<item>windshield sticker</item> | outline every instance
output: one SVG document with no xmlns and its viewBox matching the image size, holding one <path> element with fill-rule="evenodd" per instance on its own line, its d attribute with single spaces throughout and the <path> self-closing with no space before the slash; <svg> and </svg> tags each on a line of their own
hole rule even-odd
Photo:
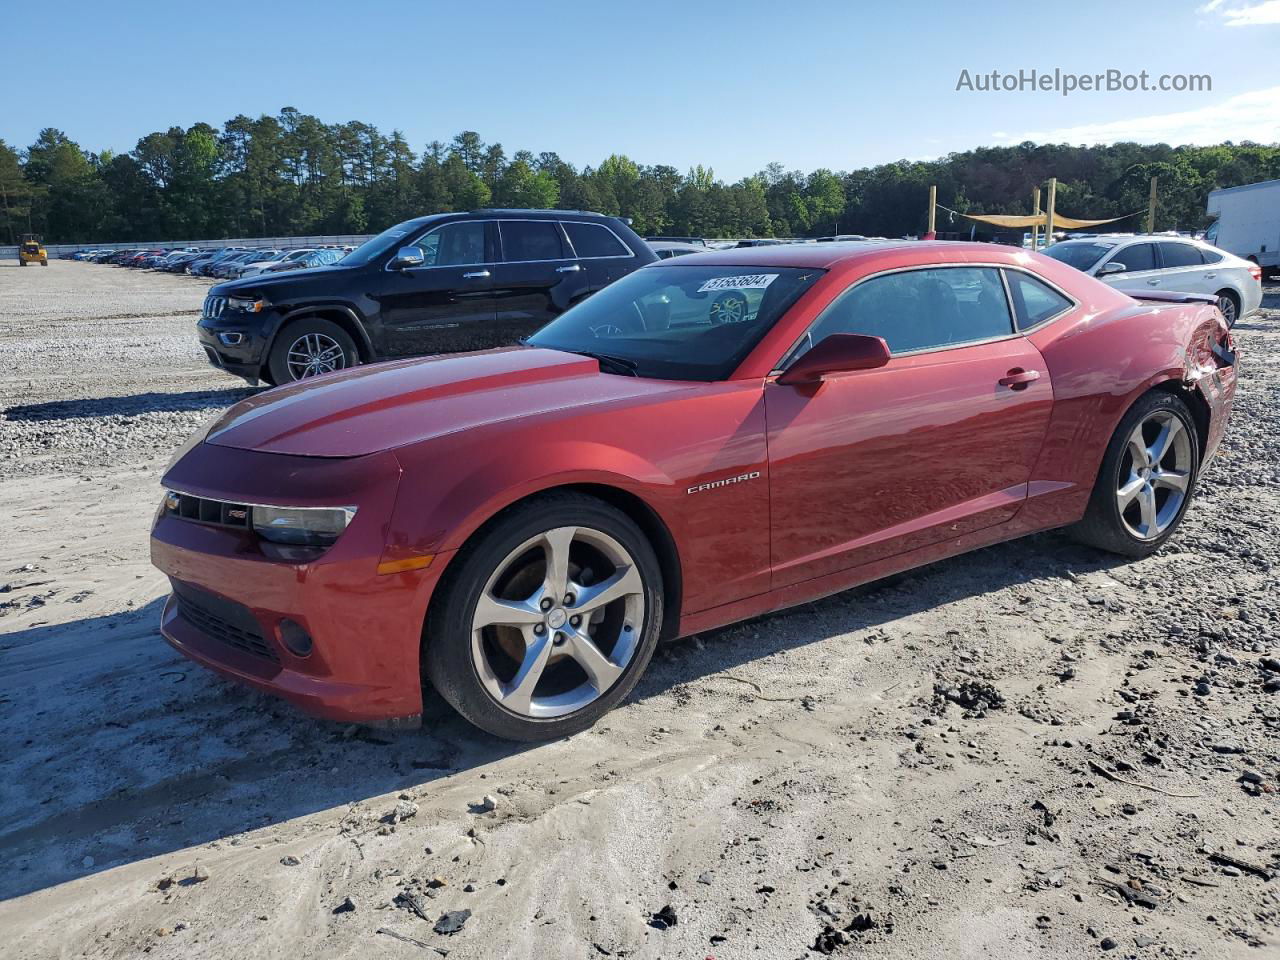
<svg viewBox="0 0 1280 960">
<path fill-rule="evenodd" d="M 730 289 L 746 290 L 751 289 L 766 289 L 779 275 L 777 274 L 757 274 L 740 276 L 721 277 L 708 280 L 699 287 L 697 292 L 711 292 Z"/>
</svg>

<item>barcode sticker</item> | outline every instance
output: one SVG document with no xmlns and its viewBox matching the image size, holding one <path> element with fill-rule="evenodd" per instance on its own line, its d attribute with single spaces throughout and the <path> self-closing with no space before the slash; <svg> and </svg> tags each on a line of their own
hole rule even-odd
<svg viewBox="0 0 1280 960">
<path fill-rule="evenodd" d="M 756 274 L 752 275 L 735 276 L 714 278 L 706 281 L 699 287 L 697 292 L 710 292 L 733 289 L 745 290 L 750 289 L 765 289 L 780 275 L 776 274 Z"/>
</svg>

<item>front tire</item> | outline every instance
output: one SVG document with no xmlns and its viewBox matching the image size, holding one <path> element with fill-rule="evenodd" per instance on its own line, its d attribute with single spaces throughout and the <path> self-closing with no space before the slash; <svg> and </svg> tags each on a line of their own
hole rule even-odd
<svg viewBox="0 0 1280 960">
<path fill-rule="evenodd" d="M 1141 397 L 1122 419 L 1109 444 L 1084 518 L 1069 531 L 1077 540 L 1110 552 L 1141 559 L 1154 553 L 1173 535 L 1189 506 L 1200 464 L 1200 447 L 1196 424 L 1185 403 L 1178 396 L 1162 391 L 1154 391 Z"/>
<path fill-rule="evenodd" d="M 358 365 L 359 355 L 353 340 L 347 332 L 331 321 L 318 317 L 307 317 L 290 322 L 276 335 L 268 360 L 268 371 L 274 383 L 285 384 Z"/>
<path fill-rule="evenodd" d="M 427 616 L 423 670 L 435 689 L 468 721 L 494 735 L 510 740 L 535 741 L 564 737 L 586 729 L 631 692 L 653 655 L 663 617 L 662 578 L 655 552 L 640 528 L 626 515 L 594 497 L 568 492 L 539 496 L 512 508 L 466 546 L 438 588 L 440 599 Z"/>
</svg>

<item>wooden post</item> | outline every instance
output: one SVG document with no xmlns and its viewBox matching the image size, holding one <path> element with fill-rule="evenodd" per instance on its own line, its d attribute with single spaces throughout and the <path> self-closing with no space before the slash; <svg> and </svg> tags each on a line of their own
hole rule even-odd
<svg viewBox="0 0 1280 960">
<path fill-rule="evenodd" d="M 1147 222 L 1147 234 L 1154 234 L 1155 216 L 1157 197 L 1157 177 L 1153 176 L 1150 180 L 1149 207 Z"/>
<path fill-rule="evenodd" d="M 1048 184 L 1047 202 L 1046 206 L 1045 243 L 1046 248 L 1053 244 L 1053 234 L 1056 194 L 1056 178 L 1050 178 Z"/>
<path fill-rule="evenodd" d="M 936 239 L 936 185 L 930 185 L 929 192 L 928 227 L 926 237 L 929 239 Z"/>
<path fill-rule="evenodd" d="M 1040 188 L 1037 186 L 1033 191 L 1033 216 L 1037 217 L 1041 214 L 1040 203 Z M 1034 253 L 1038 249 L 1039 224 L 1033 222 L 1031 237 L 1032 242 L 1031 248 Z"/>
</svg>

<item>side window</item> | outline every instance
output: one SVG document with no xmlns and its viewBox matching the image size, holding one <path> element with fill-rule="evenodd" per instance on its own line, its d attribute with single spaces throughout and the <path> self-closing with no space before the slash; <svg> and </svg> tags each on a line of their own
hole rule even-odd
<svg viewBox="0 0 1280 960">
<path fill-rule="evenodd" d="M 997 269 L 960 267 L 910 270 L 877 277 L 856 284 L 828 307 L 811 332 L 811 342 L 815 344 L 832 333 L 856 333 L 883 337 L 893 354 L 960 345 L 1009 335 L 1014 331 L 1006 294 Z"/>
<path fill-rule="evenodd" d="M 1203 261 L 1198 248 L 1190 244 L 1173 242 L 1160 244 L 1164 268 L 1172 268 L 1202 265 Z"/>
<path fill-rule="evenodd" d="M 1024 330 L 1034 327 L 1060 314 L 1072 306 L 1071 301 L 1039 280 L 1017 270 L 1007 270 L 1005 274 L 1008 280 L 1019 327 Z"/>
<path fill-rule="evenodd" d="M 1215 264 L 1223 261 L 1223 254 L 1217 250 L 1200 249 L 1201 255 L 1205 264 Z"/>
<path fill-rule="evenodd" d="M 561 235 L 558 225 L 553 221 L 499 221 L 505 262 L 552 260 L 565 258 Z"/>
<path fill-rule="evenodd" d="M 459 221 L 436 228 L 419 239 L 415 245 L 423 252 L 424 267 L 471 265 L 485 262 L 485 223 L 481 221 Z"/>
<path fill-rule="evenodd" d="M 631 252 L 616 236 L 611 230 L 599 224 L 565 221 L 563 225 L 578 257 L 585 258 L 620 257 L 630 256 Z M 675 253 L 667 253 L 668 258 Z"/>
<path fill-rule="evenodd" d="M 1153 244 L 1143 243 L 1126 247 L 1114 254 L 1108 262 L 1114 262 L 1123 264 L 1126 272 L 1136 272 L 1156 269 L 1155 248 Z"/>
</svg>

